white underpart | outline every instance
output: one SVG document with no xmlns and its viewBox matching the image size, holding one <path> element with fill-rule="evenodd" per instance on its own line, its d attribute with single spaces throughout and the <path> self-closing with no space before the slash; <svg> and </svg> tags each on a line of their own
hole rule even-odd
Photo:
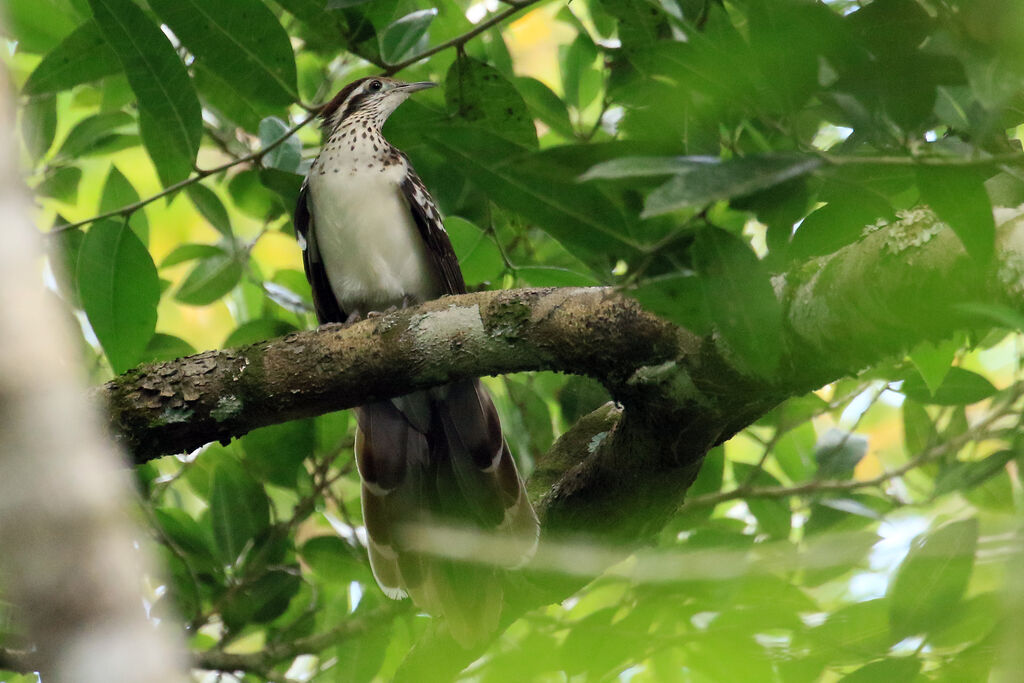
<svg viewBox="0 0 1024 683">
<path fill-rule="evenodd" d="M 349 313 L 356 310 L 363 314 L 401 304 L 403 297 L 421 300 L 436 298 L 442 293 L 421 236 L 400 187 L 406 173 L 405 160 L 384 167 L 368 141 L 358 138 L 353 152 L 347 144 L 336 150 L 326 173 L 310 172 L 310 188 L 314 210 L 314 228 L 319 248 L 332 289 L 342 309 Z"/>
</svg>

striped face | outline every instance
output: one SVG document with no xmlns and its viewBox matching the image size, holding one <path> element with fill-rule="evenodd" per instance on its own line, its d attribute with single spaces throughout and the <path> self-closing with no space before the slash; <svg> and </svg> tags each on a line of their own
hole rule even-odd
<svg viewBox="0 0 1024 683">
<path fill-rule="evenodd" d="M 379 131 L 390 114 L 412 93 L 435 86 L 432 82 L 407 83 L 387 77 L 368 77 L 350 83 L 337 94 L 323 109 L 320 114 L 323 121 L 322 127 L 331 130 L 343 123 L 358 121 Z"/>
</svg>

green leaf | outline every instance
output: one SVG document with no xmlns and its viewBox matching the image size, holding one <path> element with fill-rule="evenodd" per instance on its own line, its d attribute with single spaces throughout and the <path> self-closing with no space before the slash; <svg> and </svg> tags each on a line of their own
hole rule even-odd
<svg viewBox="0 0 1024 683">
<path fill-rule="evenodd" d="M 962 340 L 958 338 L 952 338 L 936 344 L 926 341 L 921 343 L 909 353 L 909 357 L 919 372 L 932 395 L 938 390 L 951 367 L 957 352 L 962 344 Z"/>
<path fill-rule="evenodd" d="M 211 189 L 200 183 L 195 183 L 186 188 L 187 194 L 202 216 L 222 235 L 231 240 L 233 235 L 229 214 L 220 199 Z"/>
<path fill-rule="evenodd" d="M 992 454 L 978 461 L 956 462 L 942 470 L 936 479 L 934 493 L 939 495 L 958 490 L 967 491 L 980 485 L 999 473 L 1004 472 L 1007 464 L 1017 456 L 1016 451 L 1006 449 Z"/>
<path fill-rule="evenodd" d="M 236 206 L 251 217 L 261 220 L 267 219 L 275 208 L 275 201 L 268 189 L 264 187 L 260 180 L 260 174 L 252 169 L 247 169 L 233 176 L 228 184 L 228 190 Z"/>
<path fill-rule="evenodd" d="M 916 538 L 890 585 L 888 595 L 890 603 L 890 624 L 898 638 L 928 632 L 941 626 L 964 594 L 973 568 L 978 539 L 978 522 L 976 517 L 950 523 Z"/>
<path fill-rule="evenodd" d="M 164 259 L 159 266 L 160 269 L 171 267 L 192 260 L 213 257 L 223 255 L 227 253 L 224 249 L 218 246 L 206 244 L 185 243 L 175 247 Z"/>
<path fill-rule="evenodd" d="M 580 258 L 603 266 L 613 253 L 624 258 L 636 253 L 636 243 L 628 236 L 628 224 L 622 211 L 599 190 L 576 183 L 574 177 L 560 177 L 558 167 L 545 163 L 546 172 L 524 165 L 527 150 L 511 143 L 496 133 L 474 126 L 458 126 L 423 132 L 432 145 L 443 153 L 448 160 L 463 170 L 468 180 L 488 194 L 491 200 L 535 223 Z"/>
<path fill-rule="evenodd" d="M 76 204 L 78 195 L 78 188 L 82 175 L 81 169 L 76 166 L 63 166 L 49 169 L 47 174 L 44 178 L 34 189 L 35 193 L 42 196 L 50 197 L 69 204 Z"/>
<path fill-rule="evenodd" d="M 575 133 L 565 103 L 544 83 L 535 78 L 529 77 L 516 77 L 514 81 L 514 85 L 523 98 L 532 113 L 552 130 L 566 139 L 574 139 Z"/>
<path fill-rule="evenodd" d="M 84 233 L 79 229 L 71 229 L 49 234 L 47 244 L 47 256 L 60 293 L 70 305 L 76 308 L 82 308 L 78 294 L 76 272 L 81 246 L 84 240 Z"/>
<path fill-rule="evenodd" d="M 927 447 L 933 443 L 937 435 L 934 425 L 926 409 L 921 403 L 909 398 L 904 401 L 902 408 L 904 435 L 904 445 L 909 456 L 915 456 L 924 452 Z"/>
<path fill-rule="evenodd" d="M 217 73 L 206 67 L 204 63 L 194 62 L 193 67 L 194 83 L 205 107 L 215 112 L 219 117 L 227 122 L 233 122 L 255 136 L 261 120 L 271 114 L 278 113 L 275 108 L 244 96 L 239 90 L 239 86 L 235 81 L 223 78 Z"/>
<path fill-rule="evenodd" d="M 231 348 L 250 344 L 285 335 L 296 330 L 294 326 L 287 322 L 270 318 L 259 318 L 242 324 L 229 335 L 222 344 L 222 348 Z"/>
<path fill-rule="evenodd" d="M 158 26 L 131 0 L 89 0 L 97 23 L 108 44 L 115 51 L 138 101 L 140 130 L 144 144 L 152 159 L 163 184 L 168 185 L 186 178 L 193 168 L 202 132 L 201 108 L 189 75 L 174 48 Z"/>
<path fill-rule="evenodd" d="M 380 624 L 372 627 L 358 637 L 344 639 L 335 649 L 337 660 L 335 667 L 339 676 L 333 680 L 339 683 L 369 683 L 374 680 L 384 662 L 389 642 L 390 631 L 387 624 Z M 360 608 L 367 602 L 367 596 L 364 595 Z"/>
<path fill-rule="evenodd" d="M 91 82 L 121 71 L 121 64 L 115 52 L 109 45 L 101 33 L 95 21 L 89 20 L 82 24 L 44 57 L 26 81 L 23 92 L 28 95 L 32 95 L 69 90 L 79 84 Z"/>
<path fill-rule="evenodd" d="M 267 529 L 270 523 L 269 502 L 263 487 L 256 481 L 236 462 L 229 458 L 218 459 L 213 471 L 209 496 L 210 516 L 215 541 L 223 563 L 231 565 L 236 562 L 248 544 Z"/>
<path fill-rule="evenodd" d="M 298 173 L 286 171 L 276 168 L 261 168 L 257 177 L 263 186 L 273 192 L 282 208 L 288 215 L 292 214 L 297 203 L 304 177 Z"/>
<path fill-rule="evenodd" d="M 523 282 L 536 287 L 582 287 L 601 286 L 601 282 L 590 275 L 565 268 L 550 266 L 521 266 L 516 269 L 516 274 Z"/>
<path fill-rule="evenodd" d="M 781 306 L 773 291 L 767 270 L 747 244 L 740 239 L 722 230 L 711 228 L 698 233 L 694 249 L 694 261 L 700 276 L 707 308 L 723 340 L 747 369 L 757 375 L 768 377 L 777 371 L 781 354 L 782 324 Z"/>
<path fill-rule="evenodd" d="M 447 109 L 450 113 L 466 122 L 484 126 L 495 133 L 519 145 L 533 148 L 537 147 L 536 129 L 523 98 L 511 83 L 494 68 L 469 57 L 461 56 L 452 64 L 446 76 L 444 85 Z"/>
<path fill-rule="evenodd" d="M 922 666 L 921 660 L 913 656 L 888 658 L 870 663 L 858 669 L 854 672 L 841 678 L 839 683 L 875 683 L 882 681 L 889 683 L 912 683 L 917 680 L 917 676 Z"/>
<path fill-rule="evenodd" d="M 402 60 L 426 33 L 430 25 L 438 13 L 437 9 L 433 8 L 412 12 L 398 19 L 385 28 L 380 37 L 380 53 L 386 64 L 395 64 Z"/>
<path fill-rule="evenodd" d="M 157 526 L 164 536 L 175 546 L 177 550 L 187 555 L 191 563 L 198 563 L 205 568 L 213 568 L 213 558 L 212 551 L 207 541 L 207 535 L 198 523 L 182 509 L 174 507 L 154 508 L 153 512 Z"/>
<path fill-rule="evenodd" d="M 226 252 L 201 259 L 186 277 L 173 297 L 178 301 L 190 305 L 200 306 L 212 303 L 233 289 L 240 279 L 243 269 L 238 255 Z"/>
<path fill-rule="evenodd" d="M 851 478 L 856 466 L 867 453 L 868 441 L 866 437 L 834 428 L 830 428 L 820 439 L 815 448 L 815 461 L 817 462 L 819 475 L 824 478 Z"/>
<path fill-rule="evenodd" d="M 985 399 L 995 394 L 997 390 L 987 379 L 978 374 L 959 367 L 952 367 L 939 387 L 932 394 L 919 373 L 912 374 L 904 382 L 900 391 L 910 398 L 924 404 L 945 405 L 968 405 Z"/>
<path fill-rule="evenodd" d="M 105 182 L 100 201 L 99 212 L 103 213 L 116 210 L 139 201 L 139 195 L 129 181 L 116 166 L 112 165 Z M 149 240 L 149 227 L 144 207 L 142 207 L 132 213 L 128 219 L 129 225 L 145 246 Z"/>
<path fill-rule="evenodd" d="M 689 170 L 677 175 L 655 190 L 647 198 L 642 216 L 650 217 L 689 207 L 701 207 L 714 201 L 735 198 L 769 188 L 813 171 L 823 163 L 819 159 L 811 157 L 750 157 L 725 161 L 715 161 L 699 160 L 691 162 Z"/>
<path fill-rule="evenodd" d="M 472 223 L 458 216 L 450 216 L 445 219 L 445 227 L 459 260 L 465 280 L 471 286 L 476 283 L 490 282 L 498 284 L 505 267 L 500 250 L 488 234 Z"/>
<path fill-rule="evenodd" d="M 4 33 L 10 35 L 17 40 L 19 51 L 38 53 L 46 52 L 55 46 L 75 29 L 81 18 L 68 0 L 7 0 L 4 4 Z"/>
<path fill-rule="evenodd" d="M 253 430 L 241 438 L 240 442 L 246 454 L 246 463 L 254 475 L 271 483 L 284 487 L 295 488 L 299 471 L 306 458 L 312 457 L 315 437 L 312 419 L 290 421 Z"/>
<path fill-rule="evenodd" d="M 793 260 L 806 260 L 816 256 L 833 253 L 842 247 L 858 240 L 867 226 L 874 224 L 879 218 L 892 219 L 893 209 L 885 198 L 854 185 L 844 184 L 841 190 L 828 197 L 828 203 L 810 213 L 800 224 L 792 238 L 788 256 Z"/>
<path fill-rule="evenodd" d="M 22 138 L 29 154 L 34 161 L 43 157 L 53 144 L 57 123 L 57 117 L 56 98 L 52 96 L 33 97 L 22 110 L 21 127 Z"/>
<path fill-rule="evenodd" d="M 645 281 L 629 293 L 648 310 L 673 322 L 697 334 L 711 331 L 711 318 L 703 292 L 703 284 L 702 279 L 692 274 L 673 273 Z"/>
<path fill-rule="evenodd" d="M 366 581 L 370 579 L 370 573 L 358 554 L 362 552 L 350 546 L 341 539 L 333 536 L 317 536 L 306 542 L 299 551 L 303 560 L 318 577 L 331 584 L 340 585 L 353 581 Z"/>
<path fill-rule="evenodd" d="M 149 5 L 205 67 L 231 83 L 243 97 L 271 105 L 286 106 L 297 98 L 295 60 L 289 37 L 271 10 L 261 0 L 150 0 Z"/>
<path fill-rule="evenodd" d="M 86 234 L 81 248 L 77 268 L 77 280 L 80 299 L 90 324 L 116 374 L 124 373 L 138 362 L 155 330 L 160 292 L 157 271 L 148 251 L 130 227 L 124 221 L 103 220 L 95 222 Z"/>
<path fill-rule="evenodd" d="M 721 163 L 717 158 L 709 157 L 650 157 L 626 156 L 605 161 L 595 165 L 580 177 L 581 181 L 596 179 L 618 179 L 625 178 L 685 174 L 693 171 L 697 164 L 714 164 Z"/>
<path fill-rule="evenodd" d="M 809 420 L 787 432 L 777 439 L 773 451 L 774 457 L 785 474 L 794 482 L 804 481 L 810 478 L 816 469 L 815 451 L 816 447 L 816 437 L 813 425 Z"/>
<path fill-rule="evenodd" d="M 598 54 L 597 47 L 586 33 L 580 32 L 569 46 L 564 49 L 561 61 L 561 75 L 566 104 L 581 110 L 591 103 L 599 91 L 601 79 L 600 74 L 594 67 Z"/>
<path fill-rule="evenodd" d="M 302 145 L 298 138 L 293 134 L 263 157 L 264 162 L 267 166 L 294 174 L 298 169 L 301 162 Z M 268 117 L 261 121 L 258 129 L 261 145 L 265 148 L 285 135 L 290 127 L 285 122 L 276 117 Z"/>
<path fill-rule="evenodd" d="M 222 610 L 224 622 L 229 631 L 236 632 L 251 624 L 267 623 L 275 619 L 286 611 L 292 599 L 299 591 L 302 579 L 293 572 L 279 569 L 274 569 L 261 574 L 254 581 L 243 584 L 241 588 L 233 594 Z"/>
<path fill-rule="evenodd" d="M 772 537 L 778 539 L 785 539 L 790 535 L 792 520 L 792 513 L 787 499 L 774 499 L 748 498 L 746 503 L 750 511 L 757 520 L 760 530 Z M 762 469 L 746 463 L 733 462 L 732 466 L 737 482 L 747 482 L 756 487 L 773 487 L 781 485 L 777 479 Z"/>
<path fill-rule="evenodd" d="M 809 632 L 809 637 L 817 650 L 831 661 L 842 663 L 859 663 L 884 655 L 892 644 L 899 640 L 891 632 L 888 620 L 889 602 L 884 599 L 872 599 L 843 607 L 830 614 L 825 622 Z"/>
<path fill-rule="evenodd" d="M 989 636 L 998 625 L 1004 612 L 1003 605 L 1005 598 L 1000 590 L 982 593 L 963 600 L 951 609 L 954 613 L 943 628 L 935 630 L 929 636 L 929 645 L 940 648 L 959 648 L 965 644 L 977 642 Z"/>
<path fill-rule="evenodd" d="M 966 302 L 952 305 L 954 309 L 962 313 L 981 318 L 985 324 L 995 324 L 1013 330 L 1024 330 L 1024 316 L 1009 306 L 1001 304 L 986 302 Z"/>
<path fill-rule="evenodd" d="M 189 343 L 178 337 L 157 332 L 152 336 L 140 359 L 140 363 L 150 363 L 167 361 L 195 354 L 195 350 Z"/>
<path fill-rule="evenodd" d="M 74 161 L 88 153 L 93 153 L 106 143 L 119 136 L 118 131 L 135 125 L 135 121 L 129 114 L 120 111 L 96 114 L 85 118 L 78 122 L 66 137 L 56 156 Z"/>
<path fill-rule="evenodd" d="M 984 183 L 985 177 L 971 170 L 937 166 L 920 166 L 917 170 L 917 180 L 923 202 L 929 205 L 940 219 L 950 226 L 971 256 L 985 264 L 993 257 L 995 243 L 995 225 L 992 207 Z"/>
</svg>

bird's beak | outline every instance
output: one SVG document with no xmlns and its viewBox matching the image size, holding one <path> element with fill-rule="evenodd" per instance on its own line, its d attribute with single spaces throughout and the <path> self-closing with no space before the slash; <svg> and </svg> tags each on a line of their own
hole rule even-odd
<svg viewBox="0 0 1024 683">
<path fill-rule="evenodd" d="M 425 81 L 423 82 L 406 83 L 398 87 L 402 90 L 408 93 L 411 93 L 437 86 L 439 84 L 429 81 Z"/>
</svg>

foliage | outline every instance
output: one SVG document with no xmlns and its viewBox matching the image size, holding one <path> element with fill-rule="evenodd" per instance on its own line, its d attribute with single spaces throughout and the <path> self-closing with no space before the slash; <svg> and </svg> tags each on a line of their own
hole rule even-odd
<svg viewBox="0 0 1024 683">
<path fill-rule="evenodd" d="M 479 287 L 613 285 L 696 334 L 716 334 L 734 350 L 741 372 L 767 378 L 778 372 L 784 319 L 771 277 L 857 241 L 868 230 L 926 204 L 951 227 L 980 268 L 990 268 L 997 241 L 992 208 L 1024 203 L 1020 134 L 1024 129 L 1024 10 L 1014 0 L 829 0 L 589 0 L 511 3 L 481 18 L 484 5 L 462 0 L 191 0 L 8 0 L 9 67 L 21 92 L 20 122 L 26 162 L 48 236 L 53 288 L 82 323 L 81 352 L 96 382 L 140 364 L 210 348 L 250 343 L 314 324 L 288 214 L 319 141 L 311 113 L 348 80 L 382 71 L 442 84 L 400 107 L 384 131 L 407 154 L 439 202 L 468 281 Z M 609 571 L 581 560 L 559 568 L 594 578 L 571 598 L 521 617 L 464 675 L 482 681 L 626 679 L 636 681 L 986 680 L 1001 645 L 1002 584 L 1021 487 L 1019 313 L 990 302 L 977 302 L 977 325 L 950 340 L 933 339 L 807 395 L 790 398 L 710 455 L 684 506 L 645 550 Z M 379 594 L 365 559 L 352 450 L 354 422 L 341 413 L 259 429 L 235 441 L 137 467 L 141 503 L 167 568 L 166 583 L 153 590 L 153 615 L 174 614 L 186 624 L 197 667 L 243 672 L 246 680 L 368 680 L 392 676 L 429 621 Z M 608 399 L 594 381 L 543 373 L 491 381 L 509 442 L 525 468 L 579 417 Z"/>
</svg>

